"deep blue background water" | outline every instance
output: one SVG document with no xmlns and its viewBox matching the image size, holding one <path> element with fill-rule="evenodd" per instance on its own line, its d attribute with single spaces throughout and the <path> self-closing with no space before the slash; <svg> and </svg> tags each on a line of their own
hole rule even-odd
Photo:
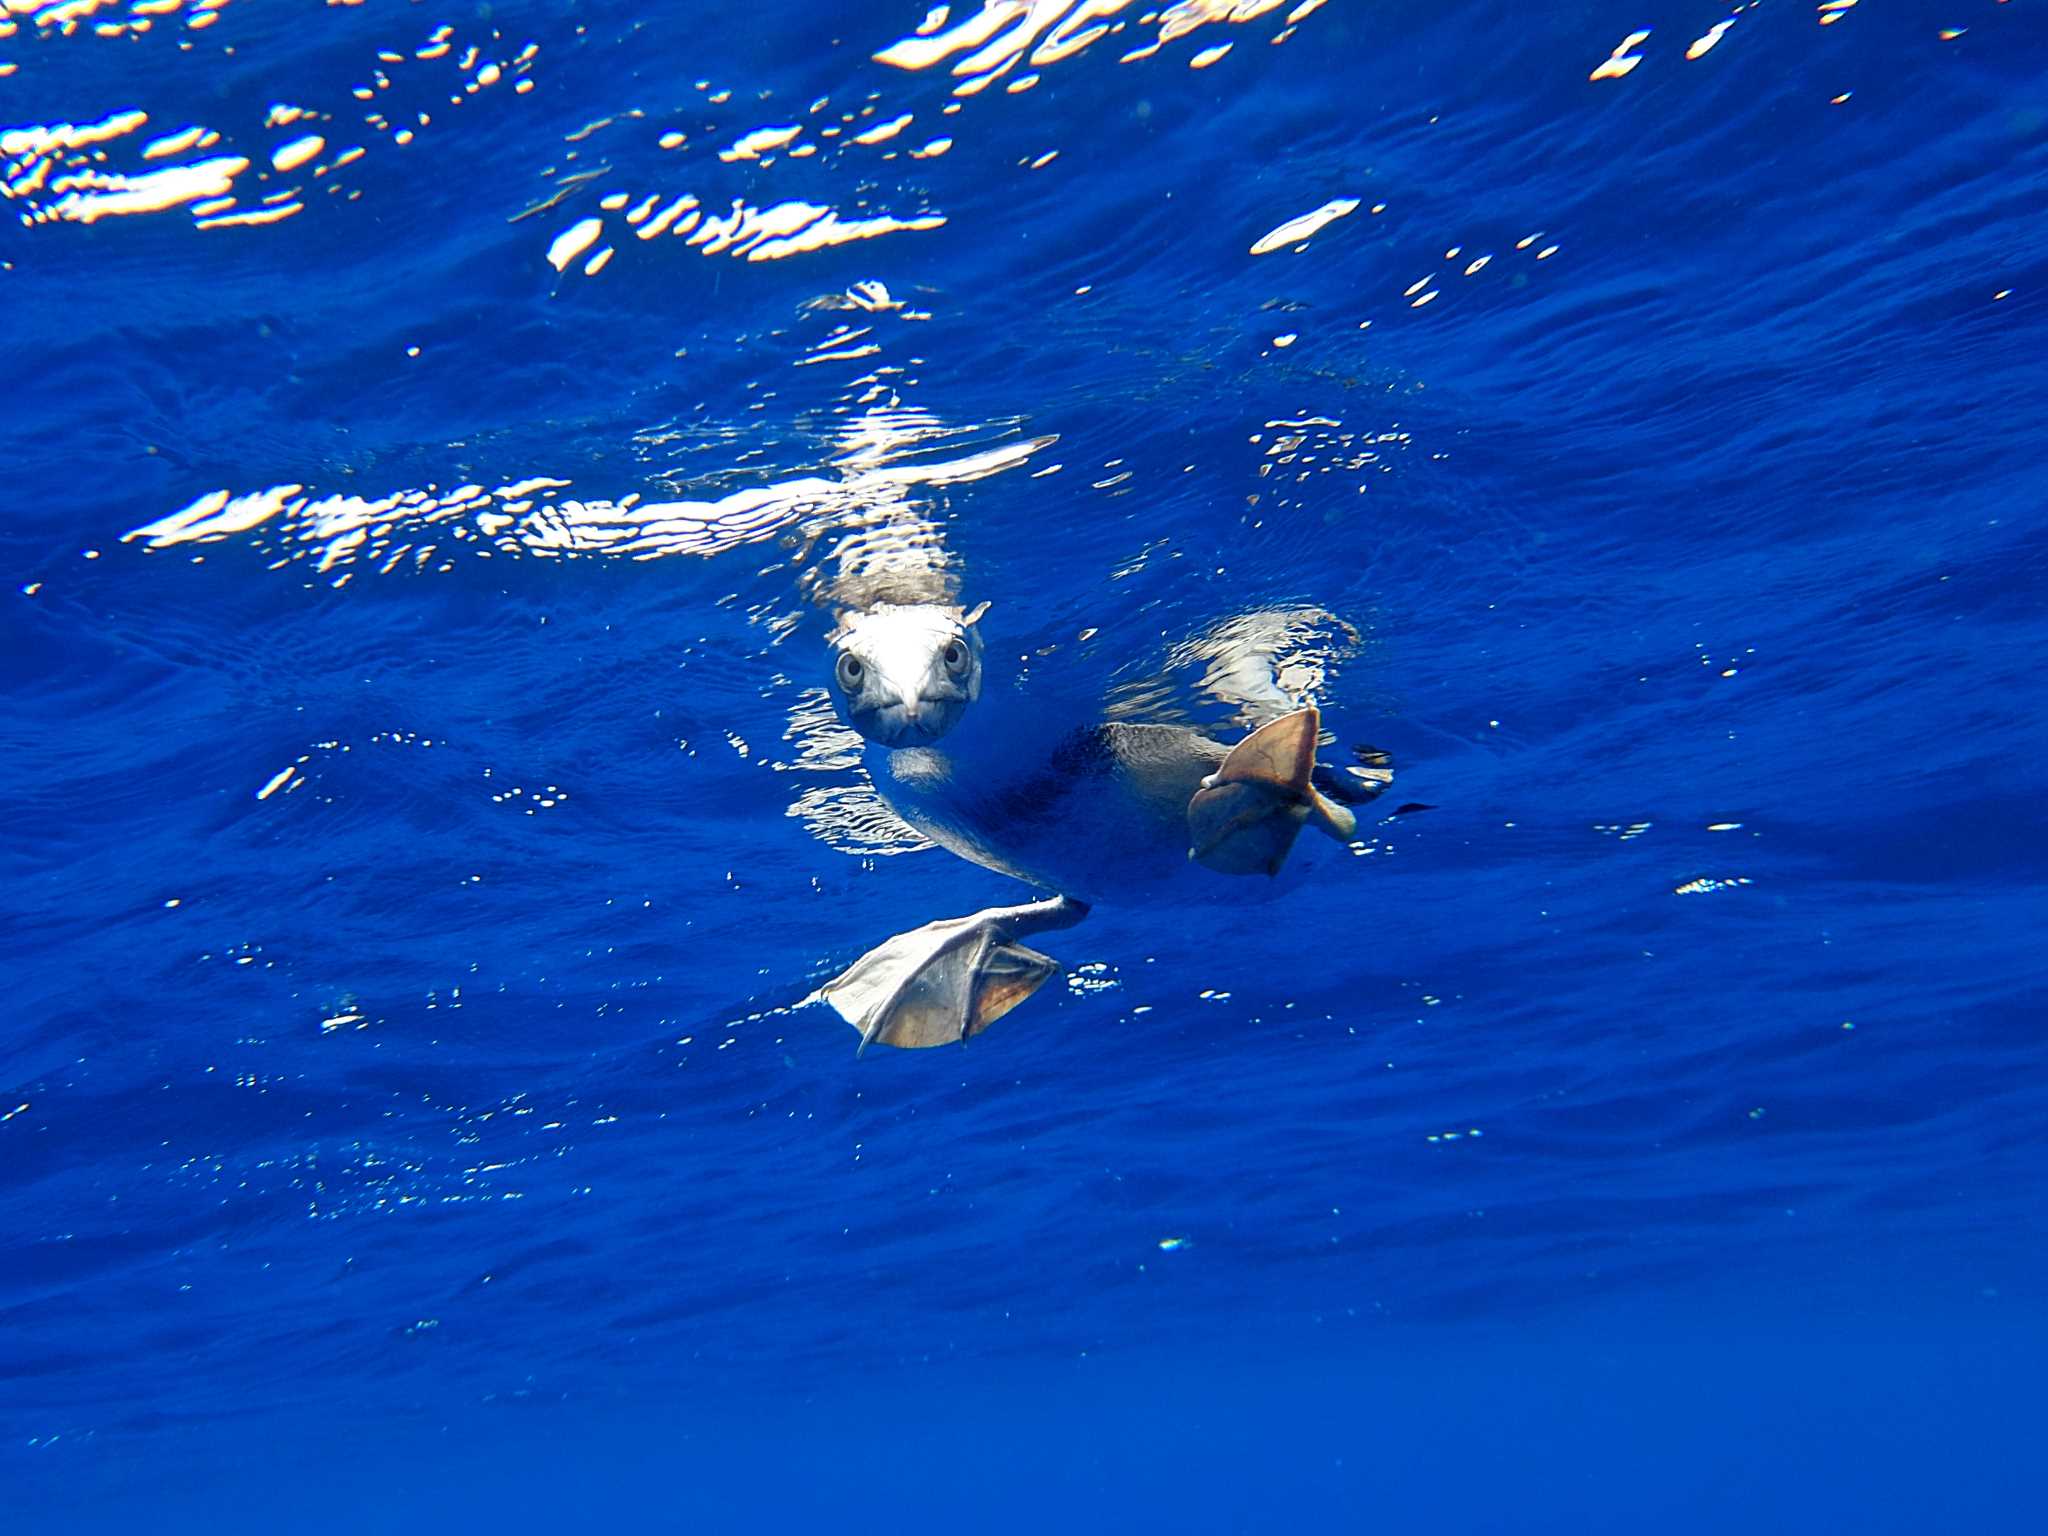
<svg viewBox="0 0 2048 1536">
<path fill-rule="evenodd" d="M 50 159 L 19 138 L 1 163 L 6 384 L 0 891 L 0 1483 L 12 1518 L 63 1529 L 785 1528 L 1591 1530 L 2036 1529 L 2044 1328 L 2041 818 L 2048 30 L 2031 2 L 1753 8 L 1697 60 L 1711 6 L 1347 6 L 1218 21 L 1128 64 L 1157 20 L 959 99 L 953 74 L 876 62 L 921 7 L 315 6 L 239 0 L 113 36 L 28 15 L 0 45 L 0 126 L 149 120 Z M 1156 698 L 1212 719 L 1185 646 L 1242 612 L 1318 608 L 1331 724 L 1394 752 L 1413 815 L 1277 901 L 1113 909 L 1046 943 L 1072 971 L 966 1050 L 852 1057 L 853 1035 L 803 995 L 888 932 L 1020 894 L 998 878 L 860 827 L 861 778 L 820 724 L 821 580 L 849 525 L 919 518 L 986 619 L 994 687 Z M 627 222 L 646 196 L 944 223 L 753 262 Z M 139 174 L 235 156 L 234 207 L 63 217 L 63 176 Z M 698 503 L 778 486 L 758 538 L 726 515 L 620 552 L 625 498 Z M 1017 466 L 959 483 L 861 478 L 855 431 L 898 467 L 1056 436 Z M 175 543 L 161 521 L 205 496 L 303 487 L 253 526 Z M 1248 254 L 1266 232 L 1335 198 L 1360 202 L 1301 247 Z M 330 498 L 414 493 L 343 544 Z M 559 480 L 504 514 L 450 494 Z M 796 145 L 725 160 L 751 129 L 801 124 Z M 1586 76 L 1640 26 L 1642 64 L 1599 83 Z M 585 217 L 605 232 L 557 272 L 550 244 Z M 144 160 L 142 144 L 191 124 L 221 139 Z M 295 172 L 271 153 L 307 131 L 326 142 Z M 199 228 L 198 218 L 298 207 L 273 223 Z"/>
</svg>

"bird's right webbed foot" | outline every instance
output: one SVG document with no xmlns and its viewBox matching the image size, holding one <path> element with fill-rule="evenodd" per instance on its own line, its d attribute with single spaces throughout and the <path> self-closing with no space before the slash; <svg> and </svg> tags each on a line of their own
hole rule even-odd
<svg viewBox="0 0 2048 1536">
<path fill-rule="evenodd" d="M 1360 754 L 1365 765 L 1339 779 L 1315 762 L 1321 715 L 1313 704 L 1259 727 L 1228 752 L 1218 769 L 1204 778 L 1188 805 L 1189 857 L 1225 874 L 1278 874 L 1302 826 L 1310 824 L 1341 843 L 1356 835 L 1356 817 L 1350 806 L 1371 802 L 1394 777 L 1386 754 L 1370 751 Z"/>
<path fill-rule="evenodd" d="M 962 918 L 938 920 L 893 937 L 875 947 L 805 1000 L 827 1002 L 861 1034 L 861 1052 L 874 1042 L 902 1048 L 919 1048 L 961 1042 L 981 1032 L 1033 993 L 1060 968 L 1055 961 L 1017 941 L 1030 934 L 1071 926 L 1088 913 L 1085 903 L 1056 896 L 1040 902 L 988 909 Z"/>
</svg>

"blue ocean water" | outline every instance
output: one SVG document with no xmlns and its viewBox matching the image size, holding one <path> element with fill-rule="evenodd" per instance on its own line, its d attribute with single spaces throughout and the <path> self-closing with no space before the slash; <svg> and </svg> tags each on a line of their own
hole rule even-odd
<svg viewBox="0 0 2048 1536">
<path fill-rule="evenodd" d="M 800 1529 L 1566 1531 L 2039 1529 L 2048 965 L 2040 929 L 2048 168 L 2048 36 L 2037 4 L 1265 4 L 578 6 L 16 1 L 0 36 L 0 243 L 9 497 L 0 525 L 0 891 L 0 1493 L 20 1530 Z M 928 847 L 886 813 L 828 694 L 832 610 L 876 573 L 906 568 L 983 602 L 991 694 L 1232 730 L 1244 665 L 1397 763 L 1392 808 L 1293 886 L 1116 905 L 1043 942 L 1066 974 L 963 1049 L 869 1053 L 810 990 L 889 934 L 1029 893 Z"/>
</svg>

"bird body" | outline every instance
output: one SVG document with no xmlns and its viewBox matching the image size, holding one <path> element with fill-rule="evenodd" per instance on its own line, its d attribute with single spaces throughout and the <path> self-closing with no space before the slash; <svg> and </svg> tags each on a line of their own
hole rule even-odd
<svg viewBox="0 0 2048 1536">
<path fill-rule="evenodd" d="M 1229 749 L 1187 727 L 1113 722 L 1006 731 L 997 719 L 977 719 L 935 746 L 894 749 L 878 767 L 876 786 L 899 815 L 938 845 L 976 864 L 1046 890 L 1092 903 L 1166 886 L 1188 874 L 1187 806 L 1206 778 L 1221 766 Z"/>
</svg>

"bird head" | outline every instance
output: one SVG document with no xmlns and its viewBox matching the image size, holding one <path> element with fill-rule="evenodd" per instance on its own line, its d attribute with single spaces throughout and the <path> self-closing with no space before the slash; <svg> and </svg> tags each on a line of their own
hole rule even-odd
<svg viewBox="0 0 2048 1536">
<path fill-rule="evenodd" d="M 882 604 L 863 610 L 842 613 L 832 639 L 835 691 L 847 719 L 867 740 L 892 748 L 931 745 L 952 730 L 980 693 L 982 673 L 981 641 L 974 627 L 989 606 L 985 603 L 970 611 L 939 604 Z"/>
</svg>

